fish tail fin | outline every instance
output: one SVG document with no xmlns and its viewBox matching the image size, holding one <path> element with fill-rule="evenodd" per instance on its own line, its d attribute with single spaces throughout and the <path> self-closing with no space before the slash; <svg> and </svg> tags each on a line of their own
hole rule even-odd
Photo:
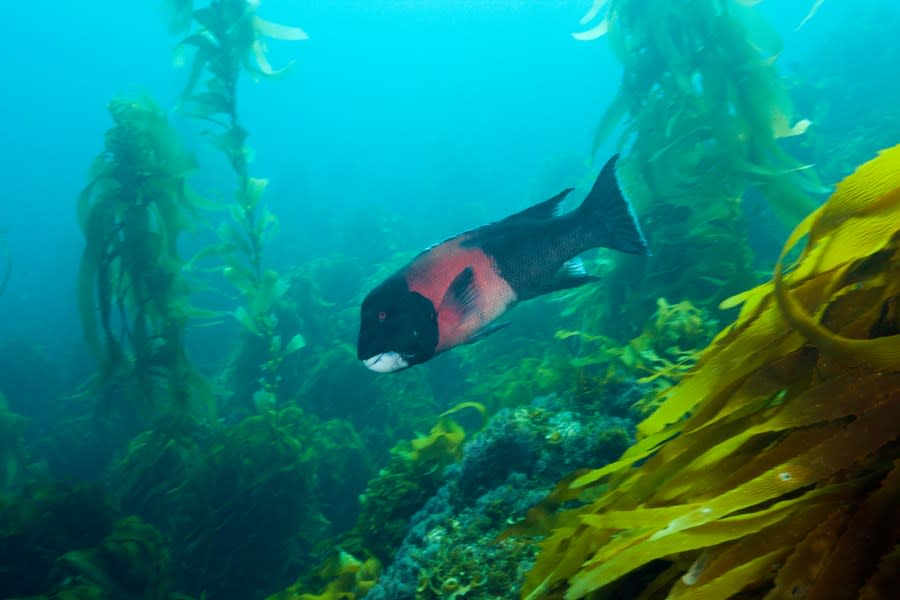
<svg viewBox="0 0 900 600">
<path fill-rule="evenodd" d="M 590 227 L 591 237 L 595 242 L 593 246 L 600 246 L 631 254 L 650 255 L 649 248 L 632 207 L 621 191 L 616 175 L 615 166 L 619 155 L 613 155 L 602 168 L 591 190 L 578 210 L 582 213 L 582 223 Z"/>
</svg>

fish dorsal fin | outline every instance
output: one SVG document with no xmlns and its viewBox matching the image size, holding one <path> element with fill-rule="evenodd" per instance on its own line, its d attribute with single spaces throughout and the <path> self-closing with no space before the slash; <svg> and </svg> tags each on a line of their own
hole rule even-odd
<svg viewBox="0 0 900 600">
<path fill-rule="evenodd" d="M 440 311 L 448 309 L 452 310 L 458 314 L 461 320 L 465 320 L 470 315 L 477 311 L 478 292 L 475 288 L 474 281 L 474 271 L 472 267 L 468 266 L 459 273 L 450 284 L 442 299 L 439 310 Z"/>
<path fill-rule="evenodd" d="M 522 219 L 544 220 L 560 215 L 562 211 L 561 204 L 564 199 L 574 188 L 568 188 L 551 198 L 497 221 L 490 223 L 490 225 L 494 225 L 498 223 L 505 223 Z M 451 240 L 471 234 L 478 231 L 484 227 L 484 226 L 469 229 L 450 237 L 434 243 L 428 246 L 419 253 L 421 255 Z"/>
<path fill-rule="evenodd" d="M 505 218 L 504 221 L 527 219 L 545 220 L 557 216 L 561 215 L 561 205 L 566 196 L 574 189 L 568 188 L 549 199 L 541 202 Z"/>
</svg>

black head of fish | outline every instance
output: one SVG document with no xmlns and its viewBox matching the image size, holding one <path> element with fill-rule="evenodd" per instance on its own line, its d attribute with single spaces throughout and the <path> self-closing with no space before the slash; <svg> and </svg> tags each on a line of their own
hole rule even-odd
<svg viewBox="0 0 900 600">
<path fill-rule="evenodd" d="M 420 294 L 409 290 L 404 279 L 395 275 L 374 289 L 363 301 L 357 351 L 358 357 L 369 369 L 378 372 L 395 372 L 426 361 L 434 356 L 438 341 L 438 328 L 436 311 L 432 302 Z"/>
</svg>

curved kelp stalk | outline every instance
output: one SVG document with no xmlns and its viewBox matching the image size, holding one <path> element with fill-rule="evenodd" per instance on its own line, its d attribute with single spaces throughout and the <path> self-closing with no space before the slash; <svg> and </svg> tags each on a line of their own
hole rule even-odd
<svg viewBox="0 0 900 600">
<path fill-rule="evenodd" d="M 185 355 L 183 336 L 190 309 L 186 301 L 187 287 L 181 275 L 182 262 L 177 251 L 178 238 L 188 220 L 192 202 L 184 180 L 195 165 L 193 157 L 185 152 L 162 111 L 150 99 L 113 99 L 108 108 L 115 124 L 105 134 L 105 149 L 92 166 L 91 179 L 78 200 L 78 216 L 86 241 L 78 276 L 78 303 L 85 340 L 100 362 L 99 384 L 128 384 L 133 400 L 146 408 L 186 407 L 190 399 L 206 402 L 204 386 Z"/>
<path fill-rule="evenodd" d="M 779 139 L 802 134 L 811 123 L 807 120 L 792 121 L 790 103 L 775 64 L 782 45 L 777 35 L 751 5 L 733 0 L 692 0 L 674 3 L 663 0 L 598 0 L 583 22 L 600 24 L 575 37 L 589 40 L 604 35 L 624 70 L 620 89 L 596 128 L 595 152 L 613 132 L 620 131 L 620 180 L 641 214 L 653 254 L 649 260 L 623 262 L 605 288 L 617 290 L 624 298 L 610 298 L 608 311 L 630 311 L 626 314 L 599 315 L 606 320 L 630 325 L 629 336 L 644 322 L 656 299 L 688 300 L 700 308 L 711 309 L 725 298 L 756 282 L 742 202 L 749 185 L 758 188 L 786 227 L 791 227 L 816 206 L 808 194 L 824 192 L 812 170 L 789 155 Z"/>
<path fill-rule="evenodd" d="M 551 529 L 524 589 L 523 598 L 633 597 L 638 598 L 888 598 L 900 583 L 900 370 L 900 151 L 899 145 L 880 154 L 841 183 L 827 203 L 804 220 L 790 236 L 772 281 L 729 300 L 728 305 L 743 305 L 737 321 L 718 335 L 701 357 L 695 371 L 662 395 L 662 405 L 638 426 L 639 440 L 616 462 L 561 484 L 546 505 L 532 512 L 531 527 Z M 789 251 L 804 237 L 807 245 L 790 271 L 781 266 Z M 540 513 L 579 499 L 581 506 L 538 519 Z"/>
</svg>

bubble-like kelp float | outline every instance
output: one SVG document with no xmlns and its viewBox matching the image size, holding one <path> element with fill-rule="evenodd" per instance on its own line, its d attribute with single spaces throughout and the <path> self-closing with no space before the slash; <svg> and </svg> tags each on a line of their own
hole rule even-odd
<svg viewBox="0 0 900 600">
<path fill-rule="evenodd" d="M 787 83 L 775 68 L 781 44 L 752 2 L 729 0 L 598 0 L 585 22 L 601 24 L 586 36 L 607 40 L 624 70 L 618 94 L 597 129 L 597 146 L 618 130 L 623 182 L 639 208 L 655 253 L 647 263 L 608 262 L 603 285 L 565 294 L 565 305 L 546 302 L 518 307 L 522 327 L 484 346 L 461 349 L 451 360 L 393 378 L 374 378 L 358 365 L 351 345 L 368 274 L 354 255 L 319 256 L 289 269 L 271 269 L 266 249 L 278 222 L 265 206 L 266 180 L 253 173 L 248 132 L 237 109 L 241 77 L 281 77 L 266 59 L 266 39 L 304 40 L 302 30 L 266 21 L 258 2 L 246 0 L 170 0 L 163 3 L 186 79 L 177 121 L 148 98 L 114 99 L 109 106 L 113 122 L 78 205 L 86 242 L 78 286 L 85 336 L 99 358 L 99 375 L 70 399 L 63 419 L 35 442 L 29 407 L 58 403 L 61 383 L 4 391 L 10 405 L 0 407 L 0 590 L 21 598 L 182 600 L 197 598 L 294 600 L 563 598 L 884 597 L 900 583 L 897 446 L 899 414 L 900 147 L 887 150 L 845 180 L 821 209 L 811 198 L 821 190 L 811 166 L 828 147 L 845 143 L 834 112 L 820 112 L 813 85 L 797 76 Z M 792 234 L 774 270 L 750 249 L 745 197 L 754 188 Z M 197 127 L 234 177 L 234 195 L 203 197 L 190 186 L 192 174 L 206 169 L 179 135 L 182 126 Z M 240 329 L 226 365 L 214 372 L 196 363 L 185 342 L 225 320 Z M 867 134 L 857 135 L 831 163 L 827 179 L 874 152 Z M 799 92 L 814 124 L 793 117 L 788 92 Z M 0 345 L 1 355 L 43 357 L 18 343 Z M 92 473 L 101 484 L 62 484 L 73 473 Z M 210 311 L 201 301 L 210 292 L 228 307 Z M 389 272 L 409 257 L 395 252 L 382 267 Z M 19 382 L 46 380 L 22 364 Z M 47 359 L 32 360 L 30 369 L 53 370 Z"/>
</svg>

